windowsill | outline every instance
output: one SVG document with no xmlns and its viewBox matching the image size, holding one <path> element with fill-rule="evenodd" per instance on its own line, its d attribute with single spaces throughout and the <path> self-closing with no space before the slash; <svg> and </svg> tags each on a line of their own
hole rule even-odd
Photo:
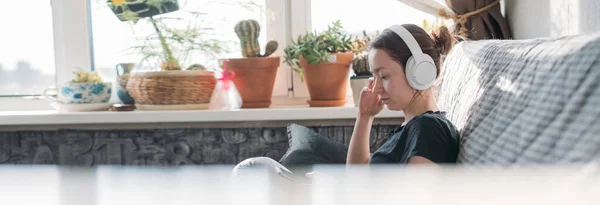
<svg viewBox="0 0 600 205">
<path fill-rule="evenodd" d="M 292 100 L 285 103 L 278 103 L 274 98 L 274 104 L 271 108 L 255 109 L 243 109 L 227 111 L 209 110 L 188 110 L 166 111 L 142 111 L 118 112 L 105 111 L 95 112 L 59 112 L 55 110 L 8 111 L 0 111 L 0 126 L 63 125 L 94 124 L 123 124 L 158 123 L 191 123 L 214 122 L 282 121 L 309 120 L 334 120 L 355 119 L 359 110 L 351 102 L 351 98 L 347 105 L 342 107 L 311 107 L 299 102 L 305 102 L 305 100 L 298 99 Z M 403 113 L 385 109 L 376 118 L 399 118 L 403 117 Z"/>
<path fill-rule="evenodd" d="M 279 108 L 257 109 L 244 109 L 229 111 L 195 110 L 181 111 L 143 111 L 121 112 L 71 112 L 65 113 L 52 110 L 38 111 L 10 111 L 0 112 L 0 126 L 17 125 L 46 125 L 69 124 L 108 124 L 131 123 L 162 123 L 185 122 L 233 122 L 256 121 L 310 120 L 322 120 L 351 119 L 356 118 L 358 109 L 354 107 L 339 107 L 317 108 L 299 107 L 297 108 Z M 385 110 L 376 117 L 381 118 L 401 118 L 403 113 Z"/>
</svg>

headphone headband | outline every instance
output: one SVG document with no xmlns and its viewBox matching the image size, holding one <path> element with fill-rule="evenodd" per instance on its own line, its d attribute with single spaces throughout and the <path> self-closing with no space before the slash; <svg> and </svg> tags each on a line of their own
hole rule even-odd
<svg viewBox="0 0 600 205">
<path fill-rule="evenodd" d="M 414 59 L 418 62 L 420 62 L 424 60 L 422 56 L 424 54 L 423 53 L 415 38 L 413 36 L 407 29 L 400 25 L 394 25 L 388 28 L 388 29 L 394 32 L 401 37 L 401 38 L 405 43 L 408 47 Z"/>
</svg>

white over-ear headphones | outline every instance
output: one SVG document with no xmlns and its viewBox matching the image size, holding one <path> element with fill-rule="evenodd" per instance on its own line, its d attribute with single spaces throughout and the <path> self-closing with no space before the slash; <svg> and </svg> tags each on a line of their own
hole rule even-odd
<svg viewBox="0 0 600 205">
<path fill-rule="evenodd" d="M 432 58 L 428 55 L 423 53 L 420 47 L 414 37 L 410 33 L 407 29 L 400 25 L 395 25 L 388 28 L 390 30 L 394 32 L 403 39 L 403 40 L 407 45 L 412 55 L 406 63 L 406 77 L 409 85 L 415 89 L 420 90 L 426 90 L 434 84 L 436 76 L 436 70 L 435 64 Z"/>
</svg>

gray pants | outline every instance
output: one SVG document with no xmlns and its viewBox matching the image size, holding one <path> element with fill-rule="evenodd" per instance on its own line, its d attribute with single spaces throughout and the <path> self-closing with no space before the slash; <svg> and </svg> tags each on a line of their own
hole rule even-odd
<svg viewBox="0 0 600 205">
<path fill-rule="evenodd" d="M 270 158 L 266 157 L 256 157 L 247 159 L 241 162 L 234 167 L 232 171 L 234 176 L 238 176 L 246 174 L 253 172 L 257 170 L 261 170 L 267 172 L 272 178 L 276 180 L 284 183 L 305 184 L 309 184 L 310 180 L 305 177 L 305 173 L 310 172 L 313 166 L 301 166 L 295 167 L 294 172 L 287 168 L 278 162 Z M 293 172 L 299 173 L 301 174 L 296 174 Z"/>
<path fill-rule="evenodd" d="M 271 204 L 303 205 L 312 203 L 311 197 L 307 197 L 310 192 L 311 194 L 310 185 L 310 180 L 307 179 L 302 171 L 297 171 L 302 174 L 296 175 L 291 171 L 278 162 L 268 157 L 257 157 L 247 159 L 241 162 L 234 167 L 232 171 L 234 176 L 246 180 L 251 179 L 247 182 L 251 183 L 255 180 L 252 174 L 257 172 L 255 171 L 260 171 L 261 173 L 266 172 L 269 177 L 269 196 Z M 299 193 L 306 193 L 304 194 L 297 194 Z"/>
<path fill-rule="evenodd" d="M 238 164 L 232 169 L 234 176 L 237 176 L 245 174 L 250 171 L 253 171 L 257 169 L 263 169 L 271 174 L 272 174 L 286 178 L 293 177 L 294 173 L 282 165 L 278 162 L 270 158 L 266 157 L 257 157 L 253 158 L 250 158 L 243 161 Z"/>
</svg>

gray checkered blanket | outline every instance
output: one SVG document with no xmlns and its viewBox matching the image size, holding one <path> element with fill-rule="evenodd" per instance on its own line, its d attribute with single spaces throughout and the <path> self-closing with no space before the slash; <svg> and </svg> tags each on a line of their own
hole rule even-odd
<svg viewBox="0 0 600 205">
<path fill-rule="evenodd" d="M 464 42 L 457 45 L 445 61 L 438 99 L 442 108 L 448 111 L 448 116 L 461 132 L 461 147 L 459 157 L 459 162 L 470 164 L 514 165 L 523 164 L 550 164 L 600 162 L 600 33 L 551 39 L 509 40 L 491 40 Z"/>
</svg>

